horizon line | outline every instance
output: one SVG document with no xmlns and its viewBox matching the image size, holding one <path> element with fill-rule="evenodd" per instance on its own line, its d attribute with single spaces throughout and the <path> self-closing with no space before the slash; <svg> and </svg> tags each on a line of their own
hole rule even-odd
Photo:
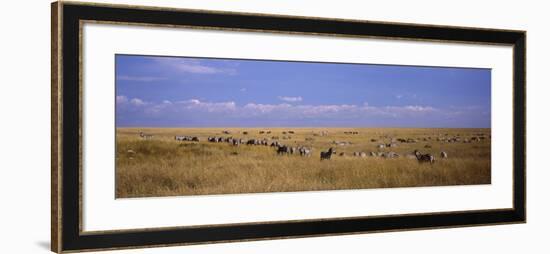
<svg viewBox="0 0 550 254">
<path fill-rule="evenodd" d="M 379 128 L 396 129 L 491 129 L 491 127 L 393 127 L 389 126 L 381 127 L 370 127 L 348 126 L 325 126 L 327 127 L 318 126 L 314 127 L 310 126 L 256 126 L 252 127 L 236 126 L 222 126 L 224 127 L 216 126 L 195 126 L 197 127 L 191 126 L 115 126 L 115 128 L 217 128 L 221 129 L 226 128 L 246 128 L 257 129 L 264 128 L 262 129 L 277 128 L 343 128 L 370 128 L 375 129 L 373 128 L 381 129 Z"/>
</svg>

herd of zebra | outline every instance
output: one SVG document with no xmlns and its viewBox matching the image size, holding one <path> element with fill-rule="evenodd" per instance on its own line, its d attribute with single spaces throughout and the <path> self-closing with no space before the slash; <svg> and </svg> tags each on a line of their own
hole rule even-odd
<svg viewBox="0 0 550 254">
<path fill-rule="evenodd" d="M 268 139 L 255 139 L 255 138 L 246 140 L 241 138 L 211 136 L 207 138 L 207 142 L 218 143 L 227 143 L 234 146 L 245 145 L 254 145 L 275 147 L 277 155 L 292 155 L 296 154 L 305 157 L 311 157 L 313 148 L 304 146 L 291 146 L 285 145 L 277 141 L 273 141 L 270 143 Z M 373 157 L 392 158 L 399 158 L 400 155 L 391 151 L 389 152 L 370 152 L 369 155 L 365 152 L 354 152 L 353 157 L 365 157 L 369 156 Z M 424 162 L 435 163 L 435 156 L 429 153 L 425 154 L 420 153 L 417 149 L 411 154 L 405 155 L 405 157 L 418 160 L 418 162 Z M 330 160 L 333 154 L 337 154 L 335 148 L 331 147 L 326 151 L 320 151 L 320 160 Z M 173 138 L 177 141 L 186 141 L 199 142 L 200 138 L 197 136 L 176 136 Z M 439 156 L 444 159 L 448 157 L 446 152 L 442 151 Z M 379 145 L 378 148 L 389 147 L 394 147 L 393 143 L 389 145 Z M 341 145 L 343 142 L 333 141 L 333 144 Z M 341 152 L 338 156 L 346 156 L 345 152 Z M 147 135 L 140 133 L 141 138 Z"/>
</svg>

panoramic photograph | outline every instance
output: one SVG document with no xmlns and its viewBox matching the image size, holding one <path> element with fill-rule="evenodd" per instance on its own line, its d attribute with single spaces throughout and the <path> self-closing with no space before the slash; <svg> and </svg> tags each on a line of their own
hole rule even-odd
<svg viewBox="0 0 550 254">
<path fill-rule="evenodd" d="M 129 55 L 116 54 L 115 59 L 116 99 L 116 198 L 313 191 L 491 184 L 491 69 L 467 68 L 261 60 Z"/>
</svg>

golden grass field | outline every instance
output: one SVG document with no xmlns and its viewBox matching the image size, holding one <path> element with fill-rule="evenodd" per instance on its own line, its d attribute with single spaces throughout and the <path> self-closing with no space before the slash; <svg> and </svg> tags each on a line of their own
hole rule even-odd
<svg viewBox="0 0 550 254">
<path fill-rule="evenodd" d="M 486 184 L 491 183 L 491 148 L 490 129 L 433 129 L 387 128 L 116 128 L 116 198 L 186 195 L 277 192 L 403 187 Z M 311 158 L 298 155 L 277 155 L 275 147 L 243 144 L 237 147 L 226 143 L 212 143 L 207 141 L 208 136 L 241 138 L 245 139 L 282 137 L 282 131 L 294 130 L 290 140 L 278 139 L 281 143 L 294 146 L 304 145 L 313 148 Z M 399 154 L 400 158 L 354 157 L 353 152 L 369 152 L 392 151 Z M 436 157 L 435 163 L 421 163 L 408 156 L 416 149 L 423 153 L 430 153 Z M 379 149 L 377 145 L 392 142 L 392 138 L 417 139 L 418 143 L 406 143 L 396 142 L 397 147 Z M 480 136 L 484 138 L 470 143 L 437 141 L 455 136 L 462 140 Z M 320 161 L 320 151 L 326 151 L 330 147 L 337 149 L 331 160 Z M 199 136 L 200 142 L 177 141 L 173 138 L 177 135 Z M 147 140 L 139 136 L 140 131 L 154 136 Z M 352 143 L 344 146 L 333 144 L 333 141 L 347 141 Z M 329 131 L 327 136 L 313 136 L 322 131 Z M 271 134 L 259 134 L 259 130 L 270 130 Z M 445 159 L 440 157 L 441 150 L 449 155 Z M 359 134 L 345 134 L 346 131 L 355 131 Z M 221 134 L 226 129 L 232 134 Z M 243 135 L 242 131 L 247 131 L 249 135 Z M 307 137 L 315 139 L 306 141 Z"/>
</svg>

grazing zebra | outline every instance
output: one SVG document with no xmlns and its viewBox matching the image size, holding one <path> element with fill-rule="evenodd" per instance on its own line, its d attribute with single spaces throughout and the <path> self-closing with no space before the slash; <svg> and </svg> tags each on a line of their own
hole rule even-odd
<svg viewBox="0 0 550 254">
<path fill-rule="evenodd" d="M 297 148 L 295 147 L 290 147 L 290 152 L 291 154 L 295 154 L 297 150 Z"/>
<path fill-rule="evenodd" d="M 152 139 L 153 137 L 154 136 L 149 134 L 145 134 L 145 133 L 140 131 L 139 134 L 141 138 L 146 139 Z"/>
<path fill-rule="evenodd" d="M 399 156 L 400 155 L 394 152 L 391 151 L 389 152 L 383 155 L 385 156 L 382 157 L 389 158 L 398 158 Z"/>
<path fill-rule="evenodd" d="M 279 146 L 277 150 L 277 154 L 281 155 L 282 154 L 290 154 L 290 147 L 289 147 L 285 145 L 280 145 L 282 146 Z"/>
<path fill-rule="evenodd" d="M 198 137 L 186 136 L 176 136 L 174 137 L 176 141 L 194 141 L 199 142 L 199 138 Z"/>
<path fill-rule="evenodd" d="M 311 149 L 306 147 L 300 147 L 298 150 L 301 156 L 308 156 L 308 158 L 311 154 Z"/>
<path fill-rule="evenodd" d="M 240 141 L 239 139 L 233 139 L 231 144 L 234 146 L 239 146 L 241 142 Z"/>
<path fill-rule="evenodd" d="M 337 153 L 336 152 L 332 147 L 327 151 L 321 151 L 320 154 L 320 158 L 321 162 L 323 160 L 330 160 L 333 153 Z"/>
<path fill-rule="evenodd" d="M 419 162 L 427 162 L 434 163 L 435 161 L 435 157 L 433 155 L 429 154 L 422 154 L 417 150 L 415 150 L 414 153 L 416 157 Z"/>
</svg>

